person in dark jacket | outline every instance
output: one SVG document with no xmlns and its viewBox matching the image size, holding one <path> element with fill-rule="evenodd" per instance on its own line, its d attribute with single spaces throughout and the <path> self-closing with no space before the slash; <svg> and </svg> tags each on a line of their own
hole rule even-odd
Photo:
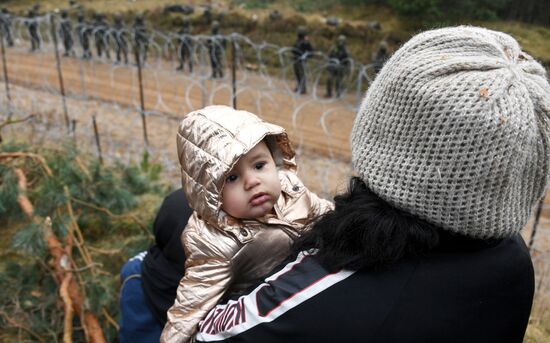
<svg viewBox="0 0 550 343">
<path fill-rule="evenodd" d="M 2 30 L 2 34 L 4 38 L 6 41 L 8 47 L 13 47 L 14 43 L 12 33 L 12 18 L 11 14 L 7 8 L 2 8 L 0 11 L 0 30 Z"/>
<path fill-rule="evenodd" d="M 193 40 L 191 36 L 191 24 L 188 18 L 185 18 L 180 29 L 178 39 L 178 53 L 179 65 L 176 70 L 184 70 L 184 64 L 187 62 L 189 68 L 189 72 L 192 73 L 193 71 Z"/>
<path fill-rule="evenodd" d="M 302 26 L 299 26 L 297 32 L 297 39 L 292 49 L 293 67 L 294 72 L 296 80 L 296 87 L 294 91 L 300 94 L 306 94 L 307 92 L 305 66 L 307 59 L 310 55 L 313 50 L 312 46 L 307 35 L 306 28 Z"/>
<path fill-rule="evenodd" d="M 212 70 L 212 78 L 224 78 L 224 62 L 226 43 L 226 39 L 219 33 L 220 25 L 218 21 L 213 21 L 211 27 L 211 36 L 208 38 L 207 43 L 211 64 Z"/>
<path fill-rule="evenodd" d="M 62 40 L 65 51 L 64 56 L 68 56 L 73 53 L 73 45 L 72 28 L 72 24 L 71 20 L 68 15 L 68 11 L 66 10 L 61 11 L 60 32 L 59 30 L 61 40 Z"/>
<path fill-rule="evenodd" d="M 122 19 L 121 15 L 118 14 L 114 16 L 114 22 L 111 34 L 115 43 L 116 55 L 116 63 L 120 63 L 122 56 L 125 64 L 128 64 L 128 45 L 127 32 Z"/>
<path fill-rule="evenodd" d="M 28 10 L 27 19 L 25 20 L 25 24 L 27 27 L 31 41 L 31 45 L 30 52 L 33 52 L 40 49 L 41 45 L 41 41 L 38 28 L 38 22 L 36 18 L 37 13 L 38 9 L 35 5 L 29 12 Z"/>
<path fill-rule="evenodd" d="M 376 74 L 381 70 L 387 60 L 389 56 L 388 51 L 388 46 L 386 42 L 387 41 L 381 41 L 378 50 L 373 55 L 372 59 L 372 63 L 374 70 Z"/>
<path fill-rule="evenodd" d="M 93 24 L 94 40 L 98 57 L 102 57 L 103 52 L 105 52 L 106 59 L 110 59 L 109 36 L 107 33 L 108 27 L 108 23 L 107 23 L 103 14 L 98 13 L 95 16 Z"/>
<path fill-rule="evenodd" d="M 442 342 L 451 343 L 522 342 L 529 318 L 534 292 L 534 272 L 528 249 L 519 234 L 545 190 L 550 174 L 550 128 L 548 124 L 550 91 L 545 69 L 521 49 L 515 39 L 506 34 L 481 28 L 462 26 L 427 31 L 414 37 L 390 58 L 368 90 L 357 114 L 351 136 L 352 161 L 357 176 L 351 179 L 348 192 L 335 197 L 335 209 L 322 217 L 294 246 L 298 256 L 247 294 L 230 298 L 211 310 L 199 328 L 196 342 L 338 342 L 407 343 Z"/>
<path fill-rule="evenodd" d="M 133 26 L 134 42 L 134 51 L 137 59 L 142 63 L 146 62 L 147 58 L 148 51 L 149 45 L 149 33 L 145 23 L 143 15 L 138 15 L 135 19 Z M 138 62 L 136 59 L 136 64 Z"/>
<path fill-rule="evenodd" d="M 340 35 L 337 40 L 336 45 L 329 51 L 329 59 L 327 68 L 328 74 L 325 97 L 329 98 L 332 97 L 333 84 L 337 98 L 341 97 L 342 88 L 342 81 L 346 72 L 349 67 L 349 54 L 346 45 L 346 38 L 344 35 Z"/>
<path fill-rule="evenodd" d="M 143 252 L 130 259 L 121 269 L 121 281 L 120 300 L 121 318 L 119 334 L 119 342 L 144 343 L 159 341 L 161 332 L 167 320 L 167 311 L 173 304 L 176 297 L 176 290 L 184 273 L 185 255 L 180 237 L 192 212 L 186 201 L 183 189 L 178 189 L 165 198 L 158 212 L 153 225 L 155 243 L 147 252 Z"/>
<path fill-rule="evenodd" d="M 92 27 L 86 22 L 83 14 L 79 14 L 77 17 L 77 24 L 75 28 L 77 38 L 80 45 L 82 49 L 82 59 L 91 59 L 92 55 L 90 48 L 90 37 L 92 33 Z"/>
</svg>

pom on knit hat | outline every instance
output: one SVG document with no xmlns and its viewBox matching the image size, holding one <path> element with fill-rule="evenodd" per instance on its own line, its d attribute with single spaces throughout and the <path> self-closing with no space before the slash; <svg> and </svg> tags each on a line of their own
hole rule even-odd
<svg viewBox="0 0 550 343">
<path fill-rule="evenodd" d="M 515 39 L 506 34 L 481 28 L 462 26 L 427 31 L 412 38 L 390 58 L 367 92 L 357 115 L 351 137 L 352 159 L 355 170 L 371 190 L 393 205 L 447 230 L 476 238 L 505 237 L 518 232 L 526 223 L 534 205 L 542 196 L 548 180 L 550 161 L 549 135 L 550 91 L 545 69 L 530 56 L 522 51 Z"/>
</svg>

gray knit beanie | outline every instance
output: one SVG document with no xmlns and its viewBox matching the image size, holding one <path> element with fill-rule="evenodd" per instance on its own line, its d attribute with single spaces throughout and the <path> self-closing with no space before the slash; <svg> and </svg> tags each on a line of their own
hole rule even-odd
<svg viewBox="0 0 550 343">
<path fill-rule="evenodd" d="M 427 31 L 412 38 L 390 58 L 369 89 L 356 117 L 351 137 L 352 159 L 355 170 L 371 190 L 394 206 L 417 216 L 444 229 L 476 238 L 505 237 L 516 233 L 524 226 L 530 215 L 533 207 L 543 194 L 549 177 L 550 154 L 549 143 L 550 89 L 544 68 L 531 57 L 522 51 L 516 40 L 506 34 L 476 27 L 461 26 Z"/>
</svg>

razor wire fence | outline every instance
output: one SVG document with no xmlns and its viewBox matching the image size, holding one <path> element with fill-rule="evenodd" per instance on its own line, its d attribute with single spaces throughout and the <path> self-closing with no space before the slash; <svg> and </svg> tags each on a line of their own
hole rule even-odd
<svg viewBox="0 0 550 343">
<path fill-rule="evenodd" d="M 14 17 L 9 20 L 9 29 L 2 29 L 6 43 L 10 42 L 14 45 L 6 48 L 7 78 L 13 89 L 6 106 L 11 114 L 18 107 L 14 103 L 25 103 L 28 113 L 52 107 L 58 102 L 67 103 L 63 108 L 62 118 L 48 118 L 42 115 L 35 119 L 45 121 L 44 128 L 58 123 L 81 139 L 96 130 L 100 136 L 93 139 L 98 151 L 109 156 L 115 152 L 142 151 L 160 145 L 150 136 L 160 135 L 147 127 L 161 121 L 172 130 L 183 113 L 211 104 L 224 104 L 248 110 L 284 126 L 289 130 L 299 152 L 304 149 L 314 150 L 324 157 L 349 161 L 349 148 L 348 137 L 355 111 L 364 90 L 372 78 L 370 66 L 357 64 L 352 60 L 346 61 L 346 72 L 342 74 L 341 98 L 323 98 L 327 66 L 337 64 L 321 52 L 314 52 L 302 60 L 310 92 L 306 96 L 292 92 L 295 84 L 292 48 L 265 43 L 254 43 L 246 36 L 234 33 L 229 35 L 194 35 L 163 32 L 142 27 L 137 28 L 96 26 L 80 21 L 71 31 L 72 46 L 65 51 L 65 38 L 59 27 L 63 19 L 56 14 L 28 18 Z M 116 119 L 130 120 L 132 131 L 141 126 L 143 142 L 137 145 L 135 132 L 131 142 L 112 142 L 113 135 L 105 133 Z M 190 53 L 193 70 L 178 70 L 179 57 L 184 46 Z M 214 64 L 221 65 L 222 75 L 213 75 Z M 26 93 L 31 89 L 44 95 L 29 97 Z M 102 117 L 108 117 L 107 124 L 99 125 Z M 116 61 L 114 51 L 119 55 Z"/>
<path fill-rule="evenodd" d="M 137 161 L 145 151 L 162 164 L 165 170 L 172 171 L 174 184 L 178 182 L 179 169 L 175 153 L 175 133 L 179 120 L 184 113 L 212 104 L 223 104 L 250 111 L 287 129 L 297 151 L 303 178 L 310 188 L 324 196 L 332 195 L 351 173 L 349 135 L 356 111 L 368 86 L 374 79 L 376 66 L 348 58 L 341 62 L 318 50 L 296 57 L 294 48 L 253 41 L 243 34 L 211 35 L 167 32 L 151 29 L 142 24 L 129 27 L 118 21 L 113 27 L 101 21 L 93 25 L 80 18 L 78 23 L 63 31 L 62 24 L 68 19 L 52 13 L 41 16 L 17 17 L 1 17 L 3 72 L 2 121 L 34 115 L 27 125 L 15 125 L 8 127 L 12 134 L 24 132 L 35 142 L 73 140 L 78 146 L 107 160 Z M 530 244 L 533 251 L 539 249 L 539 245 L 550 246 L 547 213 L 550 205 L 541 204 L 538 230 L 532 230 L 531 237 L 539 236 Z M 340 89 L 334 91 L 339 97 L 327 97 L 328 78 L 334 78 L 334 69 L 339 70 Z M 296 64 L 302 66 L 308 93 L 303 95 L 298 92 Z M 73 44 L 67 44 L 68 33 Z"/>
</svg>

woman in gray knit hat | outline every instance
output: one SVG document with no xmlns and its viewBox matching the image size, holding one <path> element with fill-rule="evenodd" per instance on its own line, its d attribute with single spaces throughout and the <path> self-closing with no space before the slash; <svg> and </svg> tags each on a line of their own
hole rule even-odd
<svg viewBox="0 0 550 343">
<path fill-rule="evenodd" d="M 550 90 L 544 68 L 523 51 L 510 35 L 480 28 L 463 26 L 433 30 L 416 35 L 389 59 L 366 94 L 356 118 L 351 138 L 353 164 L 358 177 L 352 178 L 348 192 L 335 197 L 335 210 L 323 216 L 296 246 L 297 257 L 247 295 L 217 306 L 202 324 L 196 341 L 284 342 L 522 342 L 529 318 L 534 290 L 533 268 L 527 248 L 518 233 L 530 217 L 533 207 L 543 195 L 548 180 L 550 163 L 549 140 Z"/>
</svg>

